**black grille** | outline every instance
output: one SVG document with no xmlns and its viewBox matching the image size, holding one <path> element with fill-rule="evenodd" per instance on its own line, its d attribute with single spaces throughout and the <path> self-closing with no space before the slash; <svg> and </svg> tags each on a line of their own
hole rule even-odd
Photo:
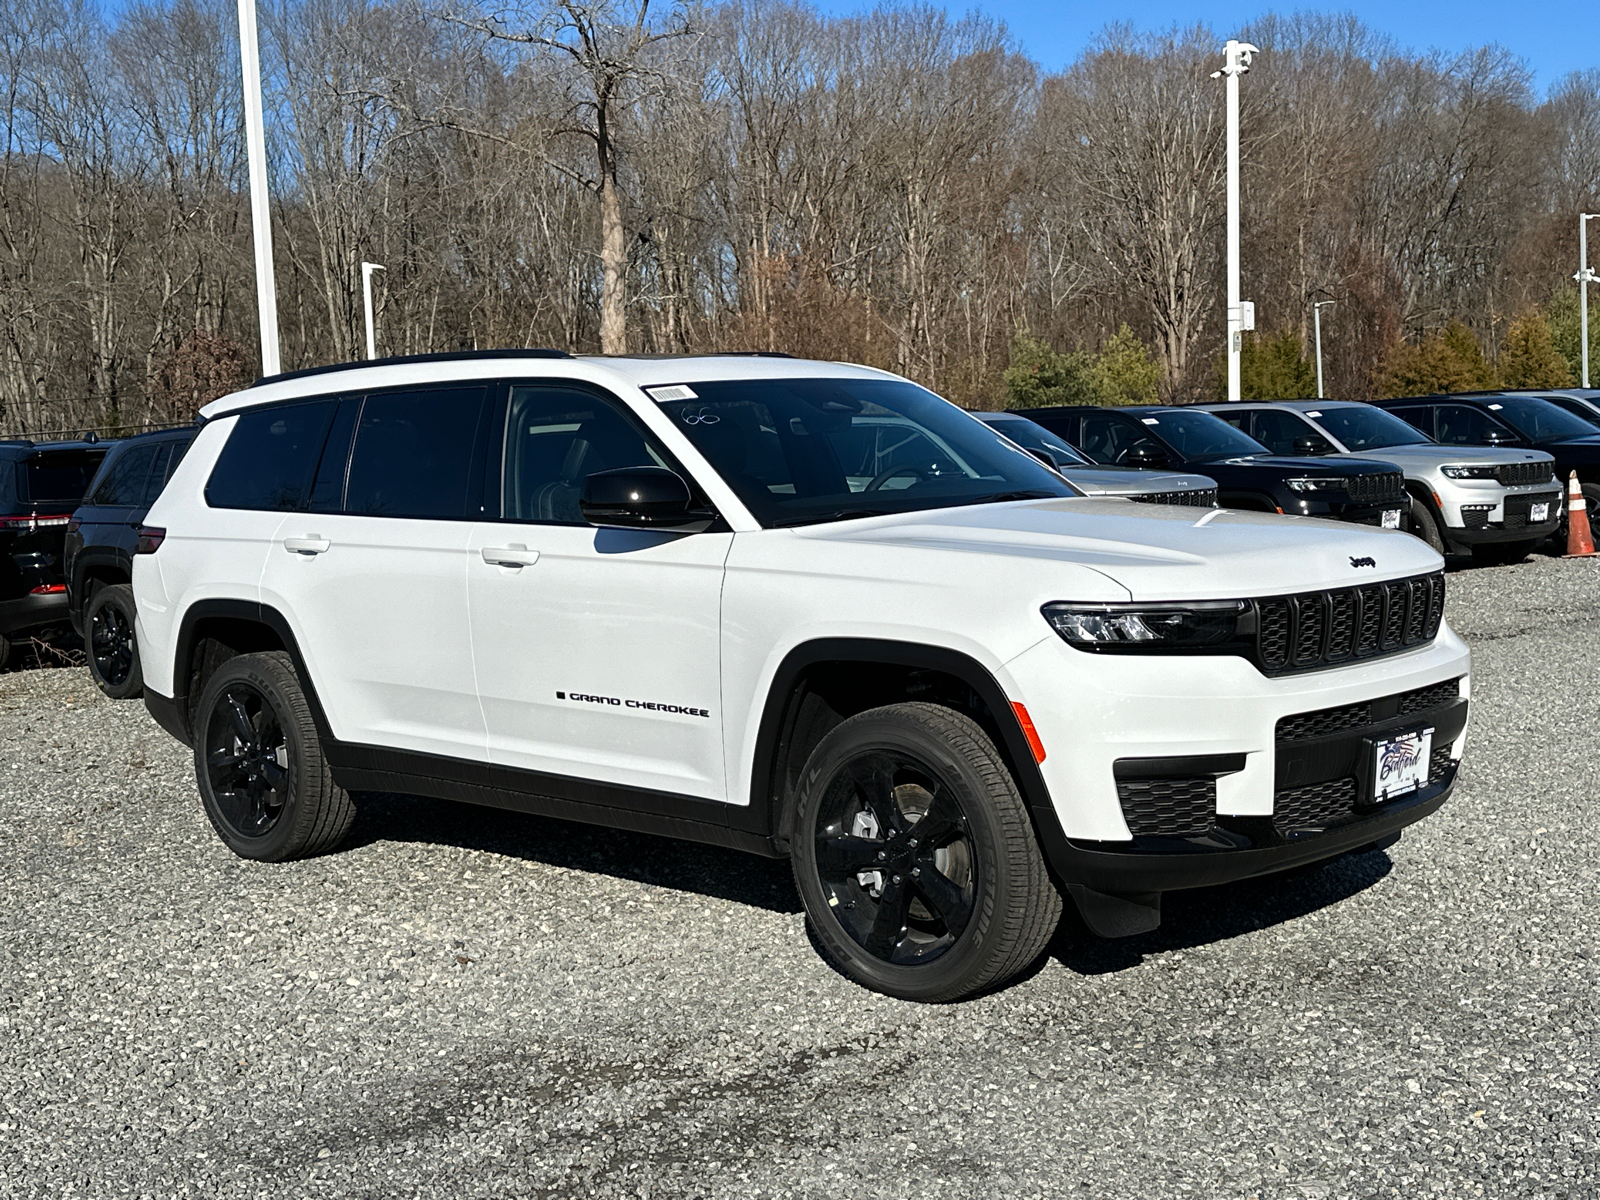
<svg viewBox="0 0 1600 1200">
<path fill-rule="evenodd" d="M 1204 507 L 1215 507 L 1217 502 L 1217 490 L 1213 488 L 1182 491 L 1173 491 L 1132 495 L 1127 498 L 1135 502 L 1172 505 Z"/>
<path fill-rule="evenodd" d="M 1346 491 L 1354 503 L 1371 504 L 1400 500 L 1404 496 L 1403 477 L 1402 472 L 1384 472 L 1345 477 Z"/>
<path fill-rule="evenodd" d="M 1452 679 L 1417 689 L 1373 700 L 1285 716 L 1276 723 L 1275 737 L 1278 742 L 1302 740 L 1319 737 L 1372 724 L 1391 715 L 1405 716 L 1443 706 L 1459 696 L 1459 679 Z"/>
<path fill-rule="evenodd" d="M 1464 527 L 1469 530 L 1483 530 L 1488 528 L 1489 522 L 1489 516 L 1493 509 L 1492 505 L 1473 505 L 1471 506 L 1462 506 L 1461 511 Z"/>
<path fill-rule="evenodd" d="M 1130 832 L 1133 836 L 1148 835 L 1192 836 L 1206 833 L 1214 823 L 1216 808 L 1216 783 L 1212 777 L 1159 777 L 1117 780 L 1119 800 Z"/>
<path fill-rule="evenodd" d="M 1452 766 L 1451 747 L 1449 743 L 1433 747 L 1430 757 L 1428 779 L 1431 784 L 1441 783 L 1450 772 Z"/>
<path fill-rule="evenodd" d="M 1530 510 L 1534 503 L 1546 503 L 1550 505 L 1546 521 L 1558 518 L 1561 498 L 1558 492 L 1542 494 L 1529 494 L 1507 497 L 1504 503 L 1504 515 L 1503 526 L 1508 530 L 1525 528 L 1530 522 Z"/>
<path fill-rule="evenodd" d="M 1358 784 L 1352 776 L 1277 792 L 1274 798 L 1273 824 L 1280 834 L 1323 828 L 1339 820 L 1349 817 L 1354 811 Z"/>
<path fill-rule="evenodd" d="M 1504 486 L 1527 486 L 1549 482 L 1554 476 L 1552 464 L 1536 462 L 1502 464 L 1495 468 L 1495 479 Z"/>
<path fill-rule="evenodd" d="M 1433 640 L 1442 620 L 1445 584 L 1442 573 L 1362 587 L 1256 600 L 1258 665 L 1267 673 L 1313 669 L 1351 659 L 1391 653 Z"/>
</svg>

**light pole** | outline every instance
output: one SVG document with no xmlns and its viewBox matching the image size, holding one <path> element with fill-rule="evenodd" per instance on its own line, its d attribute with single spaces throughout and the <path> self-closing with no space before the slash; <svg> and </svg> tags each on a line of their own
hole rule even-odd
<svg viewBox="0 0 1600 1200">
<path fill-rule="evenodd" d="M 1241 370 L 1242 330 L 1254 327 L 1253 310 L 1247 313 L 1240 297 L 1239 77 L 1249 69 L 1252 58 L 1259 50 L 1253 45 L 1230 39 L 1225 45 L 1225 67 L 1211 76 L 1225 78 L 1227 135 L 1226 158 L 1226 184 L 1227 198 L 1226 221 L 1228 361 L 1228 400 L 1235 402 L 1241 398 Z"/>
<path fill-rule="evenodd" d="M 272 238 L 265 150 L 259 51 L 255 0 L 238 0 L 238 5 L 245 117 L 263 375 L 271 376 L 281 372 Z"/>
<path fill-rule="evenodd" d="M 1590 383 L 1588 318 L 1587 286 L 1591 282 L 1600 282 L 1600 278 L 1588 267 L 1586 227 L 1588 220 L 1598 218 L 1600 214 L 1580 214 L 1580 270 L 1574 277 L 1580 284 L 1580 327 L 1582 388 L 1589 389 Z"/>
<path fill-rule="evenodd" d="M 1316 350 L 1317 399 L 1325 398 L 1320 312 L 1322 307 L 1331 306 L 1336 302 L 1330 300 L 1315 302 L 1313 306 Z"/>
<path fill-rule="evenodd" d="M 375 333 L 371 283 L 373 272 L 386 270 L 382 265 L 362 261 L 361 265 L 363 280 L 367 357 L 368 361 L 377 358 L 375 347 Z"/>
</svg>

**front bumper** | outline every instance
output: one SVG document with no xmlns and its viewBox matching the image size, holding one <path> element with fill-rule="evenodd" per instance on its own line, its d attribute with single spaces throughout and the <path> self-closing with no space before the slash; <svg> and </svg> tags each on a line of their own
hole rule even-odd
<svg viewBox="0 0 1600 1200">
<path fill-rule="evenodd" d="M 1564 497 L 1558 488 L 1509 490 L 1499 496 L 1482 496 L 1454 497 L 1445 509 L 1447 525 L 1445 532 L 1450 541 L 1465 546 L 1541 539 L 1552 534 L 1559 528 L 1564 512 Z M 1547 519 L 1539 523 L 1529 520 L 1534 503 L 1549 504 Z"/>
<path fill-rule="evenodd" d="M 1289 515 L 1302 515 L 1343 522 L 1383 527 L 1384 513 L 1398 513 L 1398 528 L 1405 529 L 1409 528 L 1408 513 L 1409 502 L 1405 497 L 1377 504 L 1361 504 L 1332 502 L 1320 500 L 1298 500 L 1290 507 L 1285 507 L 1284 512 Z"/>
<path fill-rule="evenodd" d="M 10 600 L 0 601 L 0 636 L 10 637 L 17 633 L 60 625 L 68 624 L 68 598 L 65 592 L 30 594 Z"/>
</svg>

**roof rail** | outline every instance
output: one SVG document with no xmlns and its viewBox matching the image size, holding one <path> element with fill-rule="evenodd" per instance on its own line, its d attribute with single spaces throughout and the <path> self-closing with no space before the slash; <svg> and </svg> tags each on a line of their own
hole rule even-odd
<svg viewBox="0 0 1600 1200">
<path fill-rule="evenodd" d="M 250 387 L 256 387 L 318 375 L 375 367 L 489 359 L 519 358 L 542 359 L 569 359 L 573 356 L 562 350 L 543 348 L 509 348 L 511 349 L 444 352 L 390 357 L 313 367 L 258 378 Z"/>
</svg>

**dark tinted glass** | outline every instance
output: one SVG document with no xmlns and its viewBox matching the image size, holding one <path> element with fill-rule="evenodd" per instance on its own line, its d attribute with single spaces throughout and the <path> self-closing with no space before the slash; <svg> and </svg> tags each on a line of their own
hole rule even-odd
<svg viewBox="0 0 1600 1200">
<path fill-rule="evenodd" d="M 1301 454 L 1322 454 L 1332 451 L 1332 445 L 1312 426 L 1298 416 L 1285 410 L 1263 409 L 1253 411 L 1250 432 L 1255 439 L 1275 454 L 1290 456 Z M 1296 442 L 1310 438 L 1316 443 L 1315 447 L 1302 450 L 1297 449 Z"/>
<path fill-rule="evenodd" d="M 1435 440 L 1439 440 L 1436 436 L 1433 409 L 1427 405 L 1407 408 L 1388 410 L 1427 436 Z"/>
<path fill-rule="evenodd" d="M 1522 396 L 1508 396 L 1489 402 L 1489 409 L 1533 441 L 1553 441 L 1594 435 L 1596 429 L 1586 421 L 1571 414 L 1542 398 Z"/>
<path fill-rule="evenodd" d="M 170 472 L 170 464 L 175 444 L 169 441 L 159 444 L 153 465 L 147 480 L 142 504 L 147 507 L 155 502 L 163 489 Z"/>
<path fill-rule="evenodd" d="M 345 477 L 352 437 L 361 408 L 361 397 L 346 397 L 341 401 L 324 446 L 316 473 L 308 509 L 314 512 L 341 512 L 343 506 Z"/>
<path fill-rule="evenodd" d="M 1164 409 L 1135 418 L 1154 435 L 1176 449 L 1185 459 L 1200 460 L 1258 455 L 1268 452 L 1263 445 L 1208 412 Z"/>
<path fill-rule="evenodd" d="M 1082 451 L 1095 462 L 1107 465 L 1124 465 L 1130 451 L 1134 449 L 1162 452 L 1166 449 L 1145 432 L 1142 426 L 1123 416 L 1109 413 L 1090 412 L 1083 415 L 1080 431 Z"/>
<path fill-rule="evenodd" d="M 510 398 L 504 466 L 504 515 L 507 519 L 556 524 L 585 524 L 578 503 L 585 475 L 630 466 L 654 466 L 677 469 L 613 403 L 585 389 L 551 386 L 512 387 Z"/>
<path fill-rule="evenodd" d="M 89 484 L 105 456 L 105 450 L 47 452 L 36 454 L 24 461 L 20 474 L 21 499 L 36 506 L 45 505 L 75 507 L 82 502 Z"/>
<path fill-rule="evenodd" d="M 1600 425 L 1600 409 L 1589 408 L 1583 401 L 1569 397 L 1553 396 L 1548 398 L 1550 402 L 1593 425 Z"/>
<path fill-rule="evenodd" d="M 1352 404 L 1316 410 L 1312 415 L 1321 427 L 1334 436 L 1351 452 L 1402 446 L 1428 444 L 1429 439 L 1396 415 L 1366 404 Z"/>
<path fill-rule="evenodd" d="M 721 381 L 689 384 L 697 398 L 662 405 L 763 525 L 791 525 L 1009 499 L 1077 496 L 1070 485 L 1011 441 L 925 389 L 904 381 L 848 378 Z"/>
<path fill-rule="evenodd" d="M 1440 405 L 1436 411 L 1436 440 L 1443 444 L 1478 445 L 1486 443 L 1489 430 L 1497 429 L 1508 436 L 1511 432 L 1480 409 L 1467 405 Z"/>
<path fill-rule="evenodd" d="M 1060 437 L 1027 418 L 1003 413 L 974 414 L 983 422 L 1026 449 L 1043 451 L 1050 454 L 1060 463 L 1090 464 L 1092 460 Z"/>
<path fill-rule="evenodd" d="M 460 520 L 469 515 L 468 498 L 477 433 L 486 389 L 481 387 L 441 388 L 368 395 L 362 407 L 349 467 L 344 511 L 359 515 Z"/>
<path fill-rule="evenodd" d="M 297 510 L 305 501 L 314 468 L 335 409 L 335 401 L 326 399 L 247 411 L 240 416 L 213 469 L 206 490 L 206 500 L 212 507 L 275 510 Z"/>
<path fill-rule="evenodd" d="M 134 507 L 143 503 L 149 476 L 161 447 L 154 444 L 134 445 L 114 456 L 107 466 L 104 474 L 88 498 L 87 503 L 98 506 L 119 506 Z"/>
</svg>

